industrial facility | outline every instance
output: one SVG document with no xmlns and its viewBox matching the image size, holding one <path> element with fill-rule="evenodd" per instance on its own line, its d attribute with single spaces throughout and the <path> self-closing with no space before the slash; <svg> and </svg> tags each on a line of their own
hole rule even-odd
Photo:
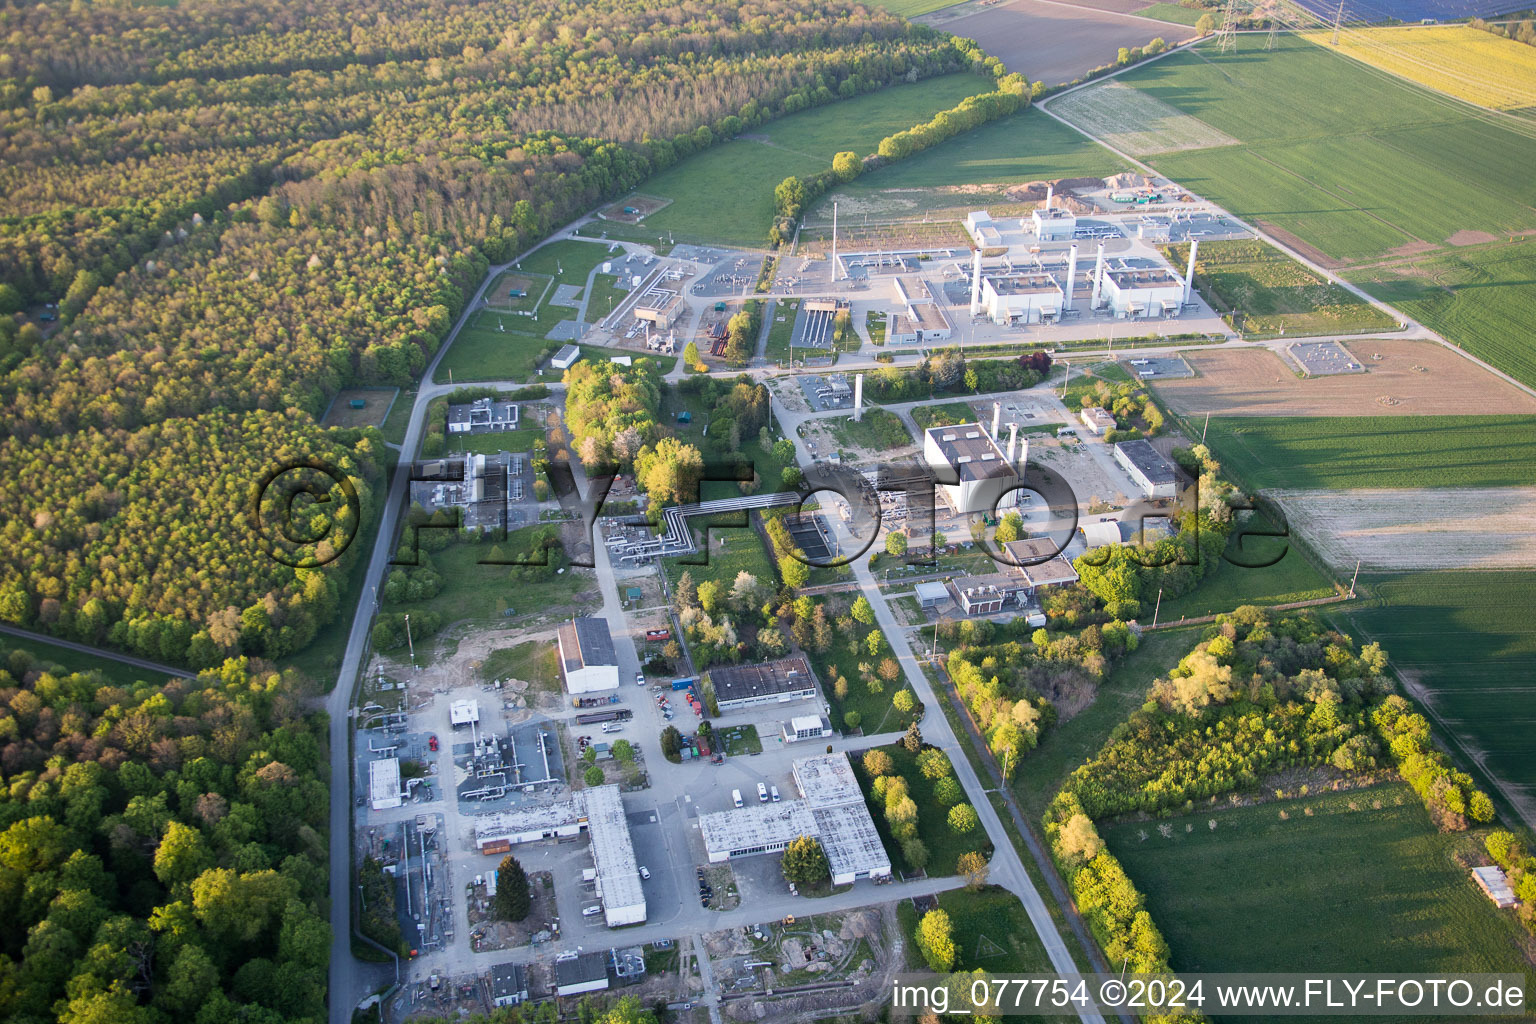
<svg viewBox="0 0 1536 1024">
<path fill-rule="evenodd" d="M 1165 458 L 1146 440 L 1138 439 L 1113 445 L 1115 460 L 1141 489 L 1144 496 L 1150 498 L 1173 498 L 1177 493 L 1177 471 L 1173 464 Z"/>
<path fill-rule="evenodd" d="M 590 617 L 578 617 L 561 625 L 557 633 L 557 643 L 561 676 L 569 693 L 574 694 L 617 689 L 619 682 L 618 660 L 607 622 L 601 619 Z"/>
<path fill-rule="evenodd" d="M 470 403 L 448 405 L 447 426 L 449 434 L 474 434 L 518 429 L 520 413 L 518 404 L 510 401 L 496 401 L 490 398 L 482 398 Z"/>
<path fill-rule="evenodd" d="M 770 662 L 752 665 L 714 667 L 708 674 L 720 714 L 763 704 L 780 704 L 817 698 L 820 694 L 818 682 L 806 658 L 800 654 Z"/>
<path fill-rule="evenodd" d="M 699 816 L 699 828 L 712 864 L 740 857 L 779 852 L 802 834 L 818 839 L 828 857 L 833 885 L 849 884 L 860 878 L 885 881 L 891 877 L 891 865 L 846 754 L 839 752 L 796 759 L 791 768 L 801 799 L 750 805 Z"/>
<path fill-rule="evenodd" d="M 1018 452 L 1017 424 L 1010 424 L 1009 452 L 1005 453 L 996 440 L 999 412 L 995 406 L 993 431 L 990 435 L 977 423 L 931 428 L 924 432 L 924 459 L 937 473 L 939 492 L 957 514 L 989 514 L 995 507 L 1008 507 L 1018 504 L 1019 492 L 1015 490 L 1023 481 L 1013 457 L 1018 454 L 1019 464 L 1027 460 L 1028 442 L 1024 441 L 1023 452 Z"/>
</svg>

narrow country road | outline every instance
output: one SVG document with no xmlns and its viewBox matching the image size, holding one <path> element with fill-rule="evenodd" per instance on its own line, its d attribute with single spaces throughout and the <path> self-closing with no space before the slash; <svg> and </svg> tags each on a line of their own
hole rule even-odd
<svg viewBox="0 0 1536 1024">
<path fill-rule="evenodd" d="M 0 634 L 31 640 L 104 659 L 112 660 L 159 675 L 180 678 L 194 678 L 194 674 L 184 669 L 176 668 L 131 655 L 107 649 L 95 647 L 34 632 L 13 626 L 0 624 Z"/>
</svg>

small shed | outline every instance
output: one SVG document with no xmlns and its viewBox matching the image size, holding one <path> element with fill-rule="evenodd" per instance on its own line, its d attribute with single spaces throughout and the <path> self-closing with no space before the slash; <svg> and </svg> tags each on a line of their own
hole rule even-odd
<svg viewBox="0 0 1536 1024">
<path fill-rule="evenodd" d="M 366 400 L 359 398 L 350 399 L 349 406 L 350 408 L 359 410 L 366 408 Z"/>
<path fill-rule="evenodd" d="M 914 589 L 920 606 L 924 608 L 933 608 L 943 604 L 949 600 L 949 595 L 944 583 L 934 581 L 915 584 Z"/>
<path fill-rule="evenodd" d="M 681 424 L 690 424 L 692 420 L 692 416 L 691 412 L 685 410 L 677 414 L 677 422 Z"/>
<path fill-rule="evenodd" d="M 626 600 L 637 603 L 642 599 L 643 595 L 641 588 L 632 586 L 626 589 Z"/>
<path fill-rule="evenodd" d="M 1518 901 L 1502 869 L 1494 865 L 1473 868 L 1472 873 L 1476 882 L 1497 907 L 1506 908 L 1516 906 Z"/>
</svg>

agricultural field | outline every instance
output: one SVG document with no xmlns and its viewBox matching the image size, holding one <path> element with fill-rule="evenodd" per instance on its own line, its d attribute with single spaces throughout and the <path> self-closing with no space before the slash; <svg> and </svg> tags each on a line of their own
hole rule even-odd
<svg viewBox="0 0 1536 1024">
<path fill-rule="evenodd" d="M 1366 27 L 1344 32 L 1335 49 L 1351 58 L 1478 106 L 1507 111 L 1536 107 L 1536 48 L 1464 25 Z M 1331 32 L 1308 32 L 1305 37 L 1321 45 L 1329 39 Z"/>
<path fill-rule="evenodd" d="M 1302 378 L 1273 351 L 1250 349 L 1186 352 L 1185 359 L 1197 372 L 1196 378 L 1161 381 L 1154 386 L 1159 397 L 1175 412 L 1190 418 L 1212 415 L 1237 417 L 1250 416 L 1398 417 L 1456 415 L 1473 407 L 1487 414 L 1536 414 L 1536 400 L 1438 343 L 1395 339 L 1370 339 L 1342 343 L 1367 372 Z"/>
<path fill-rule="evenodd" d="M 1528 172 L 1534 145 L 1531 138 L 1492 123 L 1457 102 L 1404 81 L 1383 78 L 1378 72 L 1298 37 L 1283 38 L 1274 51 L 1263 51 L 1258 37 L 1244 37 L 1234 55 L 1220 55 L 1207 45 L 1135 68 L 1118 79 L 1240 141 L 1240 145 L 1154 156 L 1150 161 L 1157 170 L 1266 228 L 1321 260 L 1341 264 L 1455 244 L 1464 231 L 1507 235 L 1536 228 L 1536 181 Z"/>
<path fill-rule="evenodd" d="M 1449 251 L 1370 267 L 1351 274 L 1367 291 L 1528 385 L 1536 386 L 1536 346 L 1530 341 L 1530 325 L 1536 321 L 1536 292 L 1529 284 L 1536 279 L 1536 242 L 1523 241 Z"/>
<path fill-rule="evenodd" d="M 1409 487 L 1454 488 L 1524 487 L 1536 484 L 1536 471 L 1528 455 L 1536 444 L 1536 416 L 1423 416 L 1407 430 L 1402 420 L 1392 417 L 1212 417 L 1207 440 L 1228 477 L 1252 490 L 1271 488 L 1336 489 Z"/>
<path fill-rule="evenodd" d="M 651 237 L 668 231 L 677 239 L 699 240 L 743 247 L 763 247 L 774 216 L 774 188 L 788 175 L 812 175 L 829 166 L 837 151 L 850 150 L 862 155 L 873 152 L 882 138 L 930 118 L 934 113 L 954 106 L 966 97 L 991 90 L 990 80 L 965 72 L 892 87 L 781 118 L 733 140 L 708 149 L 645 181 L 645 193 L 673 200 L 669 206 L 648 217 L 638 230 Z"/>
<path fill-rule="evenodd" d="M 1352 490 L 1271 490 L 1266 495 L 1282 505 L 1291 529 L 1301 534 L 1319 556 L 1337 571 L 1347 572 L 1358 563 L 1371 570 L 1536 568 L 1536 487 L 1479 489 L 1474 491 L 1417 488 Z"/>
<path fill-rule="evenodd" d="M 1338 608 L 1332 616 L 1362 639 L 1380 641 L 1409 691 L 1442 724 L 1462 758 L 1503 783 L 1497 787 L 1505 798 L 1520 804 L 1527 822 L 1536 822 L 1536 762 L 1530 757 L 1530 739 L 1536 718 L 1536 622 L 1530 612 L 1536 605 L 1536 585 L 1528 572 L 1472 572 L 1446 571 L 1380 575 L 1366 578 L 1363 592 L 1368 601 Z"/>
<path fill-rule="evenodd" d="M 1072 82 L 1097 67 L 1115 62 L 1119 48 L 1141 47 L 1157 36 L 1178 41 L 1193 34 L 1173 24 L 1162 23 L 1124 13 L 1125 4 L 1070 5 L 1049 0 L 1007 0 L 987 6 L 973 4 L 942 11 L 916 19 L 939 30 L 982 41 L 988 53 L 1000 59 L 1010 71 L 1026 74 L 1031 80 L 1056 85 Z"/>
<path fill-rule="evenodd" d="M 1397 330 L 1397 320 L 1343 287 L 1332 282 L 1268 244 L 1256 239 L 1207 241 L 1198 248 L 1195 283 L 1203 297 L 1235 328 L 1247 338 L 1365 333 Z M 1175 267 L 1187 265 L 1189 245 L 1163 247 Z"/>
<path fill-rule="evenodd" d="M 1218 13 L 1209 12 L 1186 7 L 1175 3 L 1158 2 L 1134 12 L 1140 16 L 1191 27 L 1195 26 L 1201 16 L 1206 13 L 1213 13 L 1213 17 L 1219 17 Z"/>
<path fill-rule="evenodd" d="M 1101 825 L 1101 835 L 1146 898 L 1149 911 L 1171 945 L 1173 968 L 1180 971 L 1372 971 L 1405 973 L 1530 971 L 1519 952 L 1516 921 L 1494 908 L 1455 857 L 1481 846 L 1476 835 L 1438 833 L 1413 791 L 1396 782 L 1360 790 L 1238 808 L 1214 806 L 1187 817 Z"/>
<path fill-rule="evenodd" d="M 1039 111 L 1029 109 L 979 127 L 906 159 L 870 172 L 828 193 L 806 215 L 806 228 L 830 226 L 832 201 L 836 199 L 844 222 L 856 225 L 859 217 L 882 220 L 907 217 L 920 218 L 933 211 L 952 210 L 956 221 L 978 204 L 1007 201 L 1007 187 L 1045 179 L 1110 176 L 1126 169 L 1122 160 L 1078 132 Z M 961 230 L 957 236 L 962 245 L 965 237 Z"/>
<path fill-rule="evenodd" d="M 1052 104 L 1051 109 L 1117 149 L 1138 157 L 1161 153 L 1235 145 L 1239 141 L 1144 91 L 1114 80 L 1066 94 Z"/>
</svg>

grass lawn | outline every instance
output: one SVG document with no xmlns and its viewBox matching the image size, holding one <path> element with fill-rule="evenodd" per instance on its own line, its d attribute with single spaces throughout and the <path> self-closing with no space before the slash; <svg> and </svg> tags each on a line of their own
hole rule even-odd
<svg viewBox="0 0 1536 1024">
<path fill-rule="evenodd" d="M 891 12 L 908 18 L 912 18 L 951 6 L 964 0 L 882 0 L 874 6 L 881 7 Z"/>
<path fill-rule="evenodd" d="M 398 445 L 403 444 L 409 425 L 410 418 L 416 395 L 414 390 L 403 390 L 398 393 L 386 419 L 380 429 L 386 441 Z"/>
<path fill-rule="evenodd" d="M 1118 78 L 1238 139 L 1241 144 L 1150 157 L 1154 168 L 1239 214 L 1282 229 L 1331 258 L 1349 262 L 1378 257 L 1411 242 L 1442 246 L 1459 231 L 1474 230 L 1506 235 L 1536 227 L 1536 179 L 1529 174 L 1530 140 L 1412 83 L 1387 77 L 1331 50 L 1296 37 L 1282 37 L 1274 51 L 1265 51 L 1262 35 L 1240 38 L 1235 54 L 1222 55 L 1209 45 L 1137 68 Z"/>
<path fill-rule="evenodd" d="M 1165 675 L 1200 640 L 1197 628 L 1159 630 L 1144 635 L 1138 649 L 1119 662 L 1099 686 L 1094 702 L 1081 713 L 1047 731 L 1039 745 L 1017 763 L 1011 784 L 1015 798 L 1030 821 L 1037 820 L 1070 773 L 1103 747 L 1111 732 L 1145 701 L 1146 692 L 1155 678 Z"/>
<path fill-rule="evenodd" d="M 558 692 L 560 687 L 557 662 L 557 649 L 549 644 L 528 641 L 515 646 L 496 649 L 481 663 L 479 671 L 483 681 L 490 682 L 498 679 L 517 678 L 529 683 L 533 691 Z"/>
<path fill-rule="evenodd" d="M 993 974 L 1005 974 L 1052 971 L 1050 960 L 1026 911 L 1017 896 L 998 886 L 989 885 L 977 892 L 961 889 L 938 894 L 938 906 L 951 917 L 957 950 L 956 971 L 984 970 Z M 897 907 L 898 919 L 909 940 L 914 936 L 919 917 L 910 900 L 902 900 Z M 914 969 L 927 969 L 915 942 L 908 941 L 908 963 Z"/>
<path fill-rule="evenodd" d="M 1531 757 L 1531 734 L 1536 725 L 1536 691 L 1529 683 L 1536 675 L 1536 622 L 1530 613 L 1536 606 L 1536 585 L 1529 572 L 1441 571 L 1376 577 L 1366 580 L 1365 594 L 1373 601 L 1334 610 L 1331 616 L 1363 642 L 1377 640 L 1385 647 L 1394 668 L 1418 688 L 1432 710 L 1442 717 L 1461 751 L 1482 751 L 1488 770 L 1510 782 L 1528 787 L 1536 784 L 1536 760 Z"/>
<path fill-rule="evenodd" d="M 562 574 L 532 579 L 511 576 L 524 571 L 520 568 L 479 563 L 491 557 L 491 543 L 459 543 L 429 555 L 434 567 L 445 578 L 445 586 L 435 597 L 422 601 L 386 605 L 387 612 L 435 611 L 442 616 L 445 628 L 456 622 L 467 621 L 503 625 L 514 624 L 526 616 L 547 614 L 574 603 L 579 592 L 595 592 L 597 586 L 592 569 L 569 568 Z M 529 527 L 512 532 L 499 544 L 507 557 L 515 557 L 538 527 Z M 510 620 L 501 613 L 505 607 L 515 608 L 519 617 Z"/>
<path fill-rule="evenodd" d="M 1219 807 L 1167 821 L 1173 836 L 1165 839 L 1151 821 L 1100 826 L 1103 837 L 1147 899 L 1148 908 L 1170 944 L 1172 965 L 1178 971 L 1347 971 L 1404 973 L 1473 972 L 1530 972 L 1515 946 L 1517 925 L 1511 914 L 1499 913 L 1454 858 L 1456 851 L 1482 847 L 1476 836 L 1437 833 L 1418 799 L 1405 784 L 1390 784 L 1367 789 L 1236 809 Z"/>
<path fill-rule="evenodd" d="M 752 248 L 764 246 L 774 215 L 773 189 L 788 175 L 810 176 L 829 166 L 836 151 L 851 150 L 862 156 L 874 151 L 881 139 L 923 121 L 973 95 L 991 91 L 991 81 L 967 72 L 899 85 L 780 118 L 734 140 L 718 144 L 645 181 L 644 192 L 674 201 L 647 218 L 641 227 L 650 237 L 669 232 L 679 239 L 696 239 Z"/>
<path fill-rule="evenodd" d="M 30 653 L 42 667 L 59 674 L 99 672 L 113 685 L 128 688 L 141 681 L 163 682 L 163 676 L 118 661 L 57 646 L 46 641 L 0 634 L 0 652 L 21 650 Z"/>
<path fill-rule="evenodd" d="M 984 827 L 979 825 L 969 833 L 957 833 L 947 822 L 948 809 L 933 797 L 935 781 L 925 777 L 917 767 L 916 758 L 898 743 L 879 748 L 890 755 L 895 764 L 895 774 L 905 777 L 909 794 L 918 808 L 918 837 L 928 849 L 930 857 L 926 872 L 932 877 L 955 875 L 957 860 L 966 852 L 979 851 L 990 858 L 992 848 Z M 901 871 L 908 873 L 912 870 L 902 854 L 900 844 L 891 836 L 883 808 L 871 788 L 871 778 L 864 772 L 861 761 L 862 751 L 859 756 L 851 756 L 873 818 L 893 863 Z"/>
<path fill-rule="evenodd" d="M 584 288 L 590 272 L 608 256 L 608 243 L 563 239 L 544 246 L 516 262 L 516 269 L 530 273 L 547 275 L 554 278 L 556 285 L 569 284 Z M 573 315 L 574 311 L 567 307 L 554 307 Z"/>
<path fill-rule="evenodd" d="M 612 311 L 620 306 L 631 294 L 631 289 L 625 286 L 618 275 L 607 275 L 599 273 L 593 279 L 587 309 L 588 321 L 595 323 L 607 317 Z"/>
<path fill-rule="evenodd" d="M 1536 320 L 1536 292 L 1529 283 L 1536 279 L 1536 242 L 1523 240 L 1464 249 L 1374 267 L 1351 275 L 1373 295 L 1437 331 L 1466 350 L 1500 367 L 1527 385 L 1536 385 L 1536 349 L 1529 342 L 1529 325 Z"/>
<path fill-rule="evenodd" d="M 790 299 L 777 302 L 775 306 L 774 319 L 770 322 L 769 333 L 764 356 L 771 362 L 786 362 L 790 356 L 790 345 L 800 300 Z M 779 316 L 784 318 L 782 322 L 778 321 Z"/>
<path fill-rule="evenodd" d="M 871 311 L 866 313 L 865 324 L 866 331 L 870 338 L 872 345 L 881 346 L 885 344 L 887 336 L 887 314 Z"/>
<path fill-rule="evenodd" d="M 1396 329 L 1398 321 L 1342 287 L 1329 281 L 1264 242 L 1256 240 L 1213 240 L 1199 246 L 1195 281 L 1202 295 L 1229 323 L 1249 336 L 1288 336 L 1387 331 Z M 1187 266 L 1189 248 L 1186 244 L 1163 247 L 1174 266 Z"/>
<path fill-rule="evenodd" d="M 950 426 L 976 421 L 976 414 L 966 402 L 948 402 L 939 404 L 918 406 L 911 410 L 911 415 L 915 423 L 924 430 L 937 426 Z"/>
<path fill-rule="evenodd" d="M 1299 549 L 1288 548 L 1282 538 L 1263 535 L 1275 531 L 1274 523 L 1261 512 L 1255 512 L 1245 525 L 1248 533 L 1236 532 L 1229 538 L 1227 553 L 1230 558 L 1246 564 L 1239 565 L 1225 560 L 1189 594 L 1162 601 L 1159 622 L 1173 622 L 1185 616 L 1194 617 L 1231 611 L 1242 605 L 1270 605 L 1331 596 L 1336 592 L 1327 577 L 1315 567 Z M 1252 567 L 1276 557 L 1280 559 L 1271 565 Z"/>
<path fill-rule="evenodd" d="M 528 452 L 533 450 L 535 443 L 544 437 L 544 430 L 536 427 L 527 427 L 514 430 L 475 434 L 451 434 L 446 437 L 447 452 L 451 454 L 467 453 L 492 454 L 503 452 Z"/>
<path fill-rule="evenodd" d="M 1135 12 L 1137 16 L 1159 20 L 1193 27 L 1204 13 L 1212 13 L 1213 18 L 1220 19 L 1220 12 L 1209 12 L 1181 6 L 1175 3 L 1159 2 Z"/>
<path fill-rule="evenodd" d="M 1528 456 L 1536 442 L 1536 416 L 1501 415 L 1497 416 L 1353 417 L 1211 417 L 1207 440 L 1228 475 L 1248 488 L 1350 488 L 1530 486 L 1536 481 Z"/>
<path fill-rule="evenodd" d="M 709 545 L 707 553 L 702 551 L 689 555 L 663 559 L 662 564 L 669 583 L 669 590 L 674 590 L 678 580 L 685 571 L 690 574 L 695 585 L 711 580 L 720 582 L 728 591 L 740 571 L 748 571 L 761 582 L 776 590 L 779 585 L 776 569 L 771 563 L 763 542 L 756 531 L 748 527 L 722 526 L 708 531 Z M 740 522 L 745 518 L 743 513 L 724 513 L 712 518 L 721 522 Z M 697 530 L 700 520 L 692 520 Z"/>
<path fill-rule="evenodd" d="M 856 422 L 850 417 L 833 417 L 820 421 L 829 427 L 836 442 L 842 447 L 857 447 L 872 451 L 882 451 L 902 448 L 913 444 L 913 439 L 907 428 L 895 414 L 883 409 L 866 409 L 861 421 Z"/>
<path fill-rule="evenodd" d="M 723 743 L 726 756 L 744 756 L 762 753 L 763 748 L 755 725 L 748 724 L 715 729 L 715 735 L 719 741 Z"/>
<path fill-rule="evenodd" d="M 541 317 L 537 322 L 525 317 L 486 311 L 477 312 L 458 333 L 437 368 L 434 378 L 436 383 L 500 380 L 527 381 L 532 377 L 537 366 L 559 349 L 560 343 L 548 340 L 544 336 L 558 320 L 574 316 L 574 310 L 552 306 L 559 314 Z"/>
</svg>

